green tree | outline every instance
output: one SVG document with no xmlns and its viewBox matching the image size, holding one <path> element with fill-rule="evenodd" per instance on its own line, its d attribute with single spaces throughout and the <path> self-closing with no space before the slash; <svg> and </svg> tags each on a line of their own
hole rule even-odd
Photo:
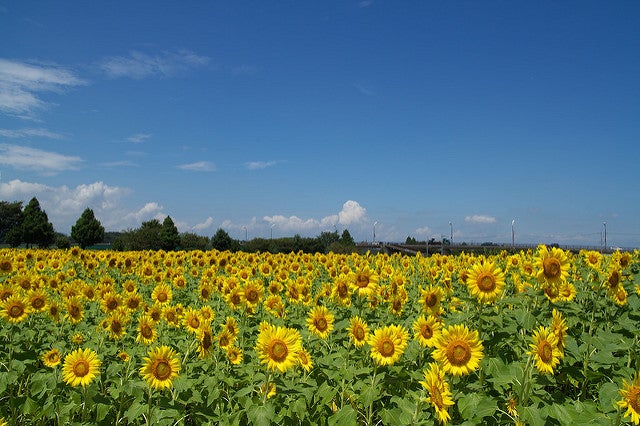
<svg viewBox="0 0 640 426">
<path fill-rule="evenodd" d="M 211 239 L 211 246 L 215 249 L 220 250 L 218 251 L 233 250 L 235 247 L 234 241 L 227 232 L 220 228 L 219 228 Z"/>
<path fill-rule="evenodd" d="M 7 235 L 12 229 L 21 227 L 23 219 L 22 202 L 18 201 L 14 202 L 0 201 L 0 242 L 5 242 L 11 244 L 11 242 L 7 240 Z M 18 228 L 18 231 L 12 231 L 15 239 L 15 233 L 18 232 L 18 237 L 20 233 Z M 19 240 L 18 245 L 21 244 Z"/>
<path fill-rule="evenodd" d="M 55 242 L 55 234 L 53 226 L 49 221 L 46 212 L 42 210 L 36 197 L 33 197 L 23 211 L 23 222 L 21 227 L 22 231 L 22 240 L 29 246 L 36 243 L 39 247 L 47 247 L 51 245 Z"/>
<path fill-rule="evenodd" d="M 103 226 L 101 224 L 95 217 L 93 210 L 89 208 L 86 208 L 76 223 L 71 229 L 71 236 L 83 249 L 89 246 L 100 242 L 103 240 L 105 231 Z"/>
<path fill-rule="evenodd" d="M 180 236 L 180 246 L 185 250 L 201 250 L 203 251 L 207 249 L 209 245 L 209 238 L 205 236 L 201 236 L 194 233 L 181 233 Z"/>
<path fill-rule="evenodd" d="M 161 238 L 160 236 L 162 228 L 162 224 L 156 218 L 149 221 L 143 222 L 139 229 L 135 231 L 135 250 L 159 250 L 161 247 Z"/>
<path fill-rule="evenodd" d="M 353 238 L 347 229 L 345 229 L 342 234 L 340 239 L 340 243 L 348 247 L 350 247 L 355 246 L 355 242 Z"/>
<path fill-rule="evenodd" d="M 160 232 L 160 245 L 163 250 L 174 250 L 179 247 L 180 243 L 180 236 L 178 230 L 170 216 L 167 216 L 164 220 Z"/>
</svg>

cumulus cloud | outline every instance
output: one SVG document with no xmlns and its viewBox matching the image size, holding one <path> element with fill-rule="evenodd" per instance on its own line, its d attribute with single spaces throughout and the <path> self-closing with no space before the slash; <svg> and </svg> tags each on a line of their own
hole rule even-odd
<svg viewBox="0 0 640 426">
<path fill-rule="evenodd" d="M 174 52 L 164 52 L 154 55 L 150 55 L 142 52 L 136 51 L 131 52 L 129 56 L 115 56 L 104 59 L 100 65 L 101 69 L 110 77 L 115 78 L 124 77 L 136 79 L 140 79 L 151 76 L 170 77 L 194 68 L 202 67 L 210 62 L 210 58 L 198 55 L 193 52 L 185 50 Z"/>
<path fill-rule="evenodd" d="M 0 144 L 0 164 L 8 165 L 17 169 L 28 170 L 34 170 L 49 174 L 67 170 L 72 170 L 77 169 L 77 164 L 83 161 L 78 156 L 66 156 L 61 154 L 18 145 L 6 144 Z"/>
<path fill-rule="evenodd" d="M 252 162 L 247 162 L 246 164 L 246 168 L 250 170 L 254 170 L 263 169 L 270 167 L 276 164 L 276 162 L 274 161 L 266 161 L 268 162 L 262 161 L 256 161 Z"/>
<path fill-rule="evenodd" d="M 36 110 L 45 108 L 48 104 L 40 98 L 42 92 L 61 92 L 70 87 L 87 84 L 71 72 L 59 66 L 13 61 L 0 58 L 0 112 L 25 118 L 33 118 Z"/>
<path fill-rule="evenodd" d="M 466 216 L 465 218 L 465 222 L 480 224 L 487 224 L 494 223 L 496 222 L 496 218 L 491 216 L 483 215 L 473 215 L 471 216 Z"/>
<path fill-rule="evenodd" d="M 185 164 L 176 166 L 178 169 L 190 171 L 207 172 L 215 171 L 217 169 L 213 163 L 206 161 L 194 162 L 196 163 Z"/>
<path fill-rule="evenodd" d="M 427 226 L 423 227 L 421 227 L 416 229 L 415 231 L 417 235 L 422 236 L 428 237 L 434 232 Z"/>
<path fill-rule="evenodd" d="M 344 203 L 341 211 L 338 215 L 339 223 L 343 225 L 348 225 L 362 222 L 366 217 L 366 209 L 361 206 L 357 201 L 349 200 Z"/>
<path fill-rule="evenodd" d="M 46 129 L 40 128 L 26 128 L 24 129 L 15 130 L 5 129 L 0 129 L 0 137 L 13 138 L 40 137 L 48 138 L 53 139 L 61 139 L 64 137 L 62 135 L 52 132 Z"/>
<path fill-rule="evenodd" d="M 163 207 L 155 202 L 147 202 L 143 207 L 136 211 L 127 214 L 124 218 L 126 222 L 132 222 L 139 223 L 150 220 L 154 219 L 163 220 L 166 216 L 162 211 Z"/>
<path fill-rule="evenodd" d="M 295 215 L 286 217 L 282 215 L 264 216 L 263 220 L 271 225 L 275 225 L 280 231 L 308 233 L 320 231 L 329 227 L 334 227 L 338 225 L 347 226 L 362 226 L 367 224 L 366 209 L 361 206 L 357 201 L 349 200 L 343 204 L 342 210 L 337 214 L 326 216 L 320 219 L 312 218 L 303 219 Z"/>
<path fill-rule="evenodd" d="M 207 230 L 211 228 L 214 222 L 213 218 L 209 216 L 204 222 L 195 225 L 191 228 L 196 232 L 201 232 L 205 230 Z"/>
</svg>

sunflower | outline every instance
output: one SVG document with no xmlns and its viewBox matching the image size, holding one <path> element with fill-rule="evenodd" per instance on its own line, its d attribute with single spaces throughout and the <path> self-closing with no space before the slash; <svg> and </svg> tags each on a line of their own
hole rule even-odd
<svg viewBox="0 0 640 426">
<path fill-rule="evenodd" d="M 376 329 L 373 333 L 369 335 L 367 342 L 371 347 L 371 356 L 378 365 L 392 365 L 400 358 L 406 348 L 408 339 L 408 333 L 402 326 L 394 325 L 391 325 Z"/>
<path fill-rule="evenodd" d="M 126 326 L 129 321 L 129 317 L 125 315 L 119 309 L 105 319 L 105 330 L 109 333 L 109 337 L 114 340 L 120 340 L 126 333 Z"/>
<path fill-rule="evenodd" d="M 538 254 L 534 258 L 535 262 L 538 267 L 537 277 L 542 283 L 557 284 L 567 279 L 569 270 L 569 260 L 566 253 L 561 249 L 553 246 L 550 250 L 544 245 L 540 245 L 538 248 Z"/>
<path fill-rule="evenodd" d="M 366 342 L 369 336 L 369 328 L 366 322 L 358 316 L 350 318 L 350 324 L 347 330 L 349 334 L 350 340 L 357 347 L 363 346 Z"/>
<path fill-rule="evenodd" d="M 114 311 L 123 305 L 123 297 L 113 291 L 109 291 L 102 296 L 100 301 L 101 309 L 106 313 L 110 313 Z"/>
<path fill-rule="evenodd" d="M 230 333 L 228 329 L 224 328 L 223 328 L 221 332 L 216 336 L 216 338 L 218 342 L 218 346 L 223 349 L 227 349 L 227 348 L 235 343 L 236 339 L 236 337 Z"/>
<path fill-rule="evenodd" d="M 170 287 L 166 283 L 162 283 L 155 286 L 154 290 L 152 292 L 151 297 L 153 301 L 162 305 L 166 305 L 170 303 L 172 299 L 172 291 Z"/>
<path fill-rule="evenodd" d="M 239 329 L 235 318 L 231 316 L 227 316 L 225 323 L 223 326 L 235 339 L 237 337 L 239 333 Z"/>
<path fill-rule="evenodd" d="M 628 294 L 624 287 L 620 284 L 614 292 L 610 292 L 610 294 L 614 302 L 619 306 L 624 306 L 627 302 L 627 298 Z"/>
<path fill-rule="evenodd" d="M 136 340 L 141 342 L 146 345 L 153 343 L 158 337 L 158 332 L 155 326 L 155 322 L 152 317 L 146 314 L 144 314 L 139 317 L 138 322 L 138 334 Z"/>
<path fill-rule="evenodd" d="M 552 321 L 550 327 L 551 331 L 557 338 L 557 344 L 558 348 L 562 354 L 562 358 L 564 355 L 565 337 L 567 333 L 568 327 L 566 321 L 562 316 L 562 314 L 555 309 L 553 309 L 552 314 Z"/>
<path fill-rule="evenodd" d="M 204 324 L 198 331 L 196 335 L 198 340 L 198 352 L 200 358 L 208 358 L 213 351 L 213 333 L 210 324 Z"/>
<path fill-rule="evenodd" d="M 309 331 L 323 339 L 326 338 L 333 329 L 334 319 L 334 315 L 324 306 L 314 306 L 309 313 L 306 321 Z"/>
<path fill-rule="evenodd" d="M 84 310 L 83 305 L 79 297 L 72 297 L 67 299 L 66 306 L 67 313 L 65 314 L 65 318 L 68 319 L 71 324 L 76 324 L 80 322 L 84 317 Z"/>
<path fill-rule="evenodd" d="M 439 422 L 445 424 L 451 419 L 450 415 L 448 411 L 448 408 L 454 405 L 449 385 L 445 378 L 444 372 L 442 371 L 437 363 L 433 362 L 429 364 L 428 370 L 423 371 L 424 377 L 424 381 L 420 381 L 420 383 L 427 392 L 429 396 L 426 398 L 426 402 L 430 403 L 435 410 Z"/>
<path fill-rule="evenodd" d="M 11 273 L 13 269 L 13 265 L 10 258 L 5 256 L 1 258 L 0 259 L 0 273 L 3 274 L 9 274 Z"/>
<path fill-rule="evenodd" d="M 171 387 L 173 380 L 179 375 L 180 367 L 179 355 L 171 348 L 167 346 L 161 346 L 152 349 L 148 352 L 148 356 L 143 359 L 143 365 L 139 371 L 143 379 L 146 380 L 151 388 L 160 390 Z"/>
<path fill-rule="evenodd" d="M 636 372 L 632 383 L 630 384 L 625 380 L 623 380 L 623 388 L 619 389 L 619 393 L 622 398 L 621 400 L 617 402 L 617 406 L 621 408 L 626 408 L 627 410 L 624 415 L 626 417 L 630 417 L 632 422 L 637 426 L 640 422 L 640 373 Z"/>
<path fill-rule="evenodd" d="M 441 323 L 436 317 L 429 315 L 426 319 L 423 314 L 415 320 L 413 324 L 413 328 L 415 332 L 414 338 L 418 340 L 421 346 L 436 347 L 436 342 L 440 335 Z"/>
<path fill-rule="evenodd" d="M 357 294 L 361 297 L 365 297 L 375 293 L 377 288 L 378 280 L 378 275 L 373 272 L 368 266 L 363 267 L 358 272 L 354 272 L 350 274 L 350 279 L 352 287 L 356 290 Z"/>
<path fill-rule="evenodd" d="M 61 355 L 58 349 L 56 348 L 52 348 L 52 349 L 48 351 L 42 355 L 42 360 L 45 366 L 50 367 L 54 367 L 58 365 L 61 361 Z"/>
<path fill-rule="evenodd" d="M 33 312 L 39 312 L 43 311 L 47 308 L 48 298 L 48 294 L 46 290 L 42 289 L 35 289 L 37 290 L 32 290 L 27 294 L 29 306 L 30 306 Z"/>
<path fill-rule="evenodd" d="M 445 373 L 447 373 L 457 376 L 468 374 L 477 369 L 483 356 L 483 345 L 478 336 L 478 332 L 469 330 L 467 326 L 463 324 L 459 324 L 444 328 L 436 343 L 436 348 L 433 353 L 433 358 L 440 363 Z"/>
<path fill-rule="evenodd" d="M 267 364 L 267 369 L 272 370 L 278 370 L 282 372 L 290 368 L 299 363 L 299 357 L 298 353 L 302 349 L 300 333 L 296 330 L 291 328 L 268 325 L 261 327 L 257 340 L 256 349 L 262 364 Z"/>
<path fill-rule="evenodd" d="M 483 264 L 479 262 L 473 265 L 467 279 L 467 285 L 472 295 L 478 299 L 481 303 L 490 303 L 496 301 L 503 291 L 505 284 L 505 277 L 504 272 L 491 261 L 486 261 Z"/>
<path fill-rule="evenodd" d="M 236 346 L 229 346 L 226 350 L 226 354 L 229 361 L 234 365 L 238 365 L 242 362 L 243 358 L 243 353 L 241 349 Z"/>
<path fill-rule="evenodd" d="M 298 352 L 299 362 L 300 366 L 307 372 L 309 372 L 313 367 L 313 363 L 310 355 L 308 351 L 304 349 L 302 349 Z"/>
<path fill-rule="evenodd" d="M 419 302 L 422 306 L 424 312 L 432 315 L 439 316 L 443 311 L 441 306 L 441 302 L 444 296 L 443 290 L 438 286 L 429 285 L 426 289 L 420 289 L 420 295 Z"/>
<path fill-rule="evenodd" d="M 349 279 L 348 275 L 340 274 L 333 282 L 332 294 L 332 298 L 340 304 L 340 305 L 348 307 L 351 305 L 351 289 L 349 285 Z"/>
<path fill-rule="evenodd" d="M 258 279 L 252 279 L 245 283 L 243 287 L 244 300 L 247 305 L 253 310 L 261 301 L 264 296 L 264 285 L 262 281 Z"/>
<path fill-rule="evenodd" d="M 182 321 L 183 325 L 187 331 L 192 332 L 196 334 L 199 329 L 205 322 L 201 318 L 200 311 L 191 307 L 188 307 L 185 312 Z"/>
<path fill-rule="evenodd" d="M 558 341 L 557 337 L 548 327 L 540 326 L 533 334 L 533 343 L 530 345 L 531 349 L 528 353 L 534 357 L 537 370 L 543 374 L 553 374 L 553 370 L 559 363 L 562 353 L 558 346 Z"/>
<path fill-rule="evenodd" d="M 91 383 L 99 373 L 99 369 L 101 362 L 96 353 L 92 349 L 87 348 L 83 349 L 77 349 L 75 350 L 65 357 L 62 373 L 63 380 L 68 384 L 74 387 L 80 385 L 85 386 Z"/>
<path fill-rule="evenodd" d="M 266 311 L 275 317 L 279 318 L 283 318 L 286 316 L 286 312 L 285 308 L 284 303 L 279 295 L 270 295 L 266 297 L 263 305 Z"/>
<path fill-rule="evenodd" d="M 27 318 L 31 310 L 30 306 L 25 298 L 17 294 L 14 294 L 10 296 L 2 303 L 0 311 L 0 316 L 12 323 L 18 323 Z"/>
<path fill-rule="evenodd" d="M 131 357 L 130 356 L 127 352 L 123 351 L 122 351 L 117 354 L 118 358 L 124 362 L 126 362 L 130 361 Z"/>
</svg>

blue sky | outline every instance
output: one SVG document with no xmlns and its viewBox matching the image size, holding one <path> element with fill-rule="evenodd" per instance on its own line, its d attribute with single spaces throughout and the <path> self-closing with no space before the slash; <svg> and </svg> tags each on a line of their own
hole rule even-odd
<svg viewBox="0 0 640 426">
<path fill-rule="evenodd" d="M 167 1 L 53 2 L 0 0 L 0 199 L 11 201 L 38 198 L 57 231 L 67 233 L 85 208 L 90 206 L 108 231 L 135 228 L 143 221 L 170 215 L 182 231 L 210 235 L 222 227 L 234 238 L 302 235 L 314 236 L 323 231 L 348 229 L 356 240 L 373 240 L 389 241 L 454 235 L 454 241 L 511 242 L 512 220 L 516 242 L 600 245 L 606 222 L 608 245 L 640 247 L 640 187 L 637 166 L 640 156 L 640 3 L 636 1 L 332 1 Z"/>
</svg>

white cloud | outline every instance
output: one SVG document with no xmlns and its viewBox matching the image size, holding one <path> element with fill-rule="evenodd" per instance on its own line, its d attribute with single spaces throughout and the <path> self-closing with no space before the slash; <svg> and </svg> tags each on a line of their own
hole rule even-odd
<svg viewBox="0 0 640 426">
<path fill-rule="evenodd" d="M 0 59 L 0 112 L 7 114 L 21 116 L 25 118 L 32 118 L 36 110 L 44 108 L 48 105 L 39 97 L 41 92 L 60 92 L 69 87 L 87 84 L 86 82 L 77 77 L 71 72 L 57 66 L 52 65 L 36 64 Z"/>
<path fill-rule="evenodd" d="M 246 164 L 246 168 L 250 170 L 254 170 L 263 169 L 270 167 L 276 164 L 276 162 L 274 161 L 270 161 L 266 162 L 262 161 L 256 161 L 252 162 L 247 162 Z"/>
<path fill-rule="evenodd" d="M 17 169 L 37 170 L 45 174 L 49 174 L 65 170 L 72 170 L 77 169 L 77 164 L 83 161 L 78 156 L 67 156 L 60 154 L 22 146 L 7 144 L 0 144 L 0 164 L 8 165 Z"/>
<path fill-rule="evenodd" d="M 133 143 L 140 143 L 144 142 L 152 136 L 150 134 L 142 133 L 138 133 L 127 138 L 127 140 Z"/>
<path fill-rule="evenodd" d="M 24 129 L 14 130 L 4 129 L 0 129 L 0 137 L 14 138 L 37 137 L 43 137 L 53 139 L 61 139 L 64 137 L 62 135 L 40 128 L 26 128 Z"/>
<path fill-rule="evenodd" d="M 201 67 L 209 63 L 210 58 L 204 56 L 200 56 L 190 51 L 183 50 L 176 52 L 165 52 L 155 55 L 151 55 L 136 51 L 131 52 L 129 56 L 108 57 L 100 65 L 103 71 L 110 77 L 114 78 L 125 77 L 137 79 L 153 76 L 169 77 L 193 68 Z"/>
<path fill-rule="evenodd" d="M 207 172 L 214 171 L 217 169 L 213 163 L 205 161 L 198 162 L 176 166 L 178 169 L 190 171 Z"/>
<path fill-rule="evenodd" d="M 287 217 L 280 215 L 275 215 L 273 216 L 266 216 L 262 219 L 270 224 L 276 226 L 278 230 L 286 232 L 308 232 L 319 228 L 320 222 L 315 219 L 302 219 L 294 215 Z"/>
<path fill-rule="evenodd" d="M 434 232 L 427 226 L 418 228 L 415 230 L 416 234 L 417 235 L 427 237 L 428 237 Z"/>
<path fill-rule="evenodd" d="M 109 167 L 136 167 L 139 165 L 135 163 L 127 160 L 121 160 L 123 161 L 118 161 L 102 163 L 104 166 Z"/>
<path fill-rule="evenodd" d="M 192 227 L 193 230 L 197 232 L 201 232 L 203 231 L 211 228 L 214 222 L 213 218 L 209 216 L 204 222 L 197 224 Z"/>
<path fill-rule="evenodd" d="M 357 223 L 361 223 L 366 217 L 366 209 L 360 206 L 358 202 L 351 200 L 347 200 L 349 201 L 345 202 L 341 211 L 338 215 L 339 219 L 339 223 L 343 225 L 348 225 Z"/>
<path fill-rule="evenodd" d="M 136 211 L 132 212 L 128 214 L 124 217 L 125 222 L 133 222 L 136 224 L 140 224 L 141 222 L 150 220 L 154 219 L 163 220 L 166 215 L 162 212 L 163 208 L 162 206 L 155 202 L 148 202 L 140 209 Z"/>
<path fill-rule="evenodd" d="M 494 223 L 496 222 L 496 218 L 491 216 L 483 215 L 474 215 L 470 216 L 466 216 L 465 218 L 465 222 L 474 223 L 480 223 L 485 224 Z"/>
<path fill-rule="evenodd" d="M 0 198 L 7 200 L 25 201 L 30 199 L 40 193 L 52 189 L 45 184 L 25 182 L 18 180 L 13 180 L 7 183 L 0 183 Z"/>
</svg>

